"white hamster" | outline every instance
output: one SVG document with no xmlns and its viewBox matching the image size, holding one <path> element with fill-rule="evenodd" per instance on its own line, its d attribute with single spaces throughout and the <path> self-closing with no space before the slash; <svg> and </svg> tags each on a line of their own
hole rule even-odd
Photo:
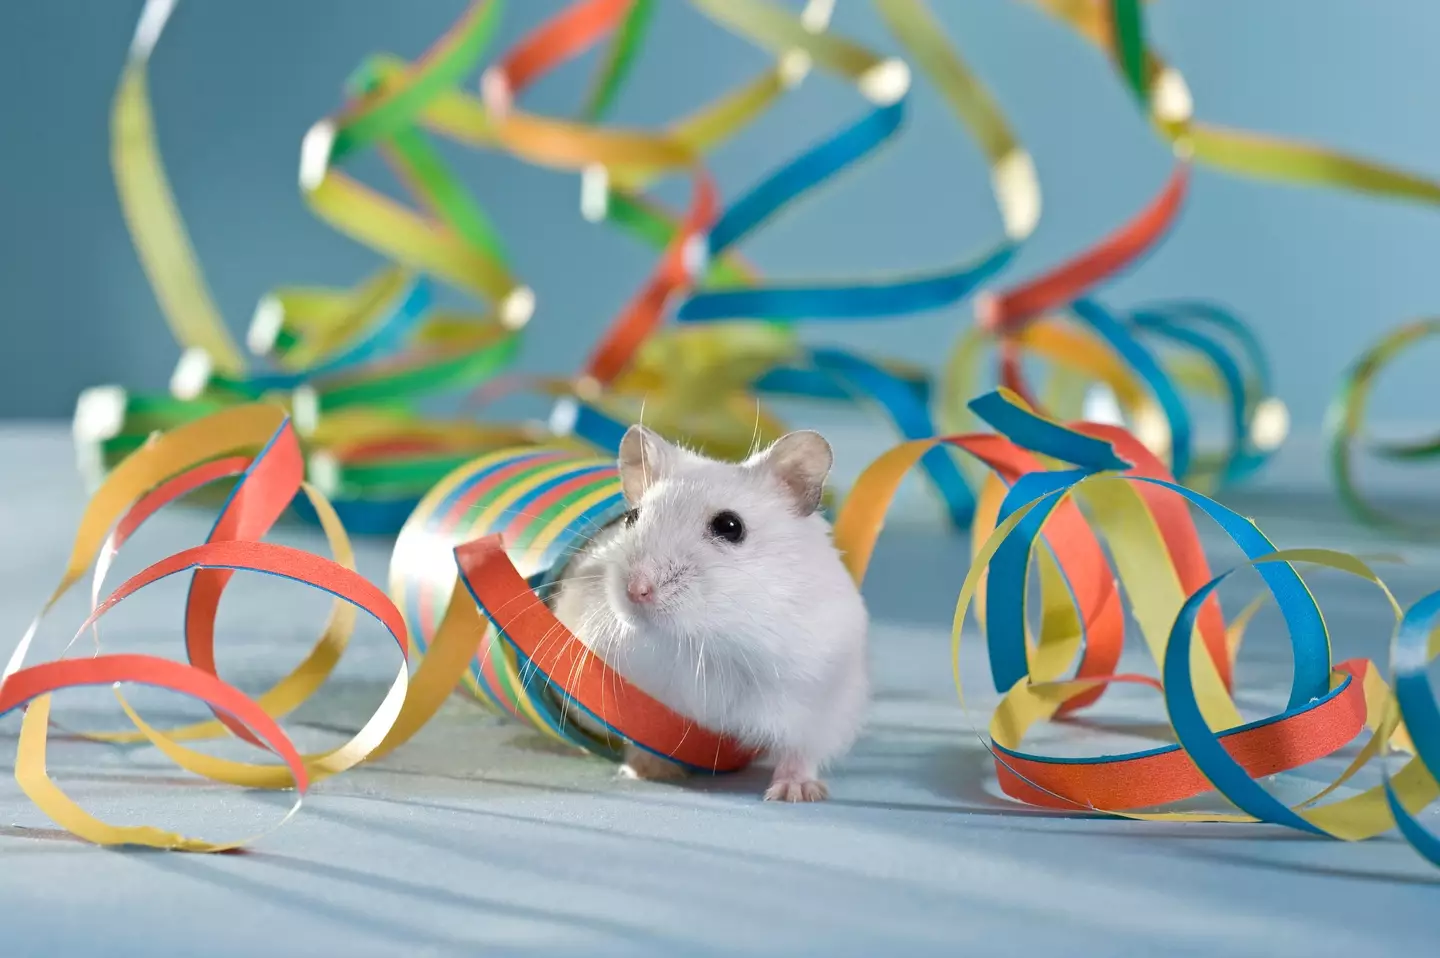
<svg viewBox="0 0 1440 958">
<path fill-rule="evenodd" d="M 869 697 L 866 607 L 831 540 L 830 527 L 818 510 L 833 454 L 825 439 L 813 431 L 792 432 L 741 464 L 714 461 L 676 446 L 643 426 L 632 426 L 622 440 L 618 463 L 623 492 L 631 511 L 600 534 L 565 567 L 552 603 L 557 618 L 592 650 L 649 695 L 707 727 L 767 752 L 776 764 L 766 800 L 817 801 L 829 795 L 819 775 L 824 765 L 847 751 L 858 735 Z M 678 765 L 628 745 L 622 772 L 638 778 L 673 778 L 685 774 Z"/>
</svg>

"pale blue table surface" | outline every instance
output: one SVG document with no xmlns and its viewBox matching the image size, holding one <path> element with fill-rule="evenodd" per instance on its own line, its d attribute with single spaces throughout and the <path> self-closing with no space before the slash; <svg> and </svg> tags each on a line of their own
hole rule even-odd
<svg viewBox="0 0 1440 958">
<path fill-rule="evenodd" d="M 1434 953 L 1440 876 L 1393 835 L 1358 845 L 1313 839 L 1275 827 L 1159 824 L 1060 816 L 1021 809 L 998 795 L 991 765 L 951 688 L 947 655 L 950 612 L 969 555 L 966 540 L 939 531 L 924 500 L 911 496 L 887 532 L 868 584 L 877 693 L 867 735 L 831 777 L 833 801 L 795 808 L 758 802 L 764 771 L 677 786 L 618 781 L 611 765 L 558 753 L 458 696 L 419 738 L 383 762 L 320 784 L 297 816 L 238 856 L 97 850 L 56 832 L 6 775 L 0 782 L 0 955 L 7 957 L 557 954 L 576 955 L 1222 955 L 1350 956 Z M 0 630 L 16 639 L 58 575 L 84 497 L 61 429 L 11 427 L 0 436 Z M 55 740 L 50 769 L 94 813 L 222 838 L 262 829 L 283 816 L 289 797 L 197 783 L 154 752 Z M 1387 574 L 1404 601 L 1440 584 L 1440 549 L 1392 545 L 1342 519 L 1308 462 L 1298 458 L 1237 500 L 1282 545 L 1327 545 L 1403 553 L 1410 563 Z M 257 692 L 300 658 L 323 617 L 326 604 L 298 587 L 242 580 L 221 612 L 219 658 L 222 675 Z M 290 724 L 302 746 L 334 743 L 378 702 L 397 659 L 378 628 L 364 623 L 333 682 Z M 1377 592 L 1330 576 L 1315 580 L 1340 655 L 1384 657 L 1391 623 Z M 121 607 L 102 632 L 106 649 L 178 653 L 181 582 L 165 582 Z M 1141 692 L 1112 695 L 1094 721 L 1130 723 L 1123 732 L 1062 728 L 1041 742 L 1073 753 L 1142 744 L 1163 712 L 1157 699 Z M 1242 705 L 1258 714 L 1284 694 L 1288 650 L 1276 617 L 1261 615 L 1241 661 Z M 202 538 L 207 516 L 201 509 L 164 514 L 142 532 L 116 572 L 121 575 Z M 124 726 L 108 690 L 60 696 L 55 718 L 69 728 Z M 82 617 L 79 597 L 47 624 L 37 658 L 56 655 Z M 194 704 L 159 693 L 132 697 L 155 722 L 200 717 Z M 963 655 L 978 725 L 991 695 L 981 656 Z M 1333 764 L 1273 782 L 1281 795 L 1301 797 Z M 384 581 L 386 543 L 361 543 L 362 570 Z M 13 754 L 17 718 L 0 721 L 6 756 Z M 282 540 L 316 547 L 311 531 L 286 529 Z M 853 476 L 861 455 L 841 455 Z"/>
</svg>

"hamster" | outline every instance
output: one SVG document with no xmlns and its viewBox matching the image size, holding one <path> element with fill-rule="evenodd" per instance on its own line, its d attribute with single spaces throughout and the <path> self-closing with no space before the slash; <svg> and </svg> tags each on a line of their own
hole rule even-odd
<svg viewBox="0 0 1440 958">
<path fill-rule="evenodd" d="M 632 426 L 624 436 L 617 459 L 623 494 L 630 508 L 622 520 L 601 531 L 564 569 L 550 602 L 557 618 L 594 652 L 647 694 L 707 727 L 768 753 L 776 765 L 764 799 L 805 803 L 829 797 L 820 775 L 824 766 L 847 751 L 857 737 L 869 700 L 867 653 L 868 614 L 858 590 L 841 561 L 819 507 L 833 457 L 828 441 L 813 431 L 792 432 L 740 464 L 715 461 L 671 444 L 645 426 Z M 649 780 L 684 776 L 683 767 L 627 743 L 622 774 Z M 588 717 L 571 716 L 593 728 Z"/>
</svg>

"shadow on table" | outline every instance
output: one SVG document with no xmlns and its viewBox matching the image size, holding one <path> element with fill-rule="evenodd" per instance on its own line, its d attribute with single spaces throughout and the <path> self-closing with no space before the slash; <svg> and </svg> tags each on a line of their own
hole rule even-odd
<svg viewBox="0 0 1440 958">
<path fill-rule="evenodd" d="M 1220 847 L 1187 847 L 1176 852 L 1189 858 L 1246 868 L 1257 868 L 1290 876 L 1305 875 L 1323 878 L 1336 878 L 1386 884 L 1425 886 L 1440 886 L 1440 870 L 1427 874 L 1406 874 L 1337 866 L 1320 862 L 1305 862 L 1278 860 L 1232 848 Z M 1416 860 L 1421 868 L 1431 868 L 1417 855 Z M 1369 841 L 1382 841 L 1378 838 Z"/>
<path fill-rule="evenodd" d="M 468 937 L 453 935 L 418 918 L 407 921 L 417 910 L 394 906 L 407 900 L 414 906 L 441 906 L 478 920 L 464 923 L 468 929 L 483 929 L 486 917 L 534 923 L 536 932 L 535 950 L 552 951 L 554 943 L 543 939 L 556 930 L 579 932 L 589 940 L 650 944 L 656 940 L 655 931 L 639 919 L 628 922 L 582 914 L 560 907 L 545 907 L 476 893 L 467 883 L 462 889 L 440 881 L 433 883 L 417 881 L 395 874 L 393 870 L 369 871 L 332 862 L 322 862 L 269 852 L 250 852 L 231 860 L 244 863 L 244 871 L 231 867 L 216 867 L 217 859 L 165 854 L 146 857 L 152 867 L 211 885 L 232 896 L 238 908 L 244 898 L 292 912 L 311 927 L 317 918 L 405 946 L 410 952 L 468 954 L 484 944 L 484 931 Z M 253 870 L 256 866 L 298 877 L 302 881 L 280 883 Z M 336 886 L 349 886 L 360 891 L 353 905 Z M 508 954 L 522 949 L 508 933 L 504 942 Z M 324 894 L 307 891 L 297 885 L 315 885 L 326 882 Z M 696 954 L 697 941 L 673 942 Z M 377 823 L 366 821 L 364 827 L 375 830 Z M 415 833 L 406 831 L 405 837 L 413 841 Z"/>
</svg>

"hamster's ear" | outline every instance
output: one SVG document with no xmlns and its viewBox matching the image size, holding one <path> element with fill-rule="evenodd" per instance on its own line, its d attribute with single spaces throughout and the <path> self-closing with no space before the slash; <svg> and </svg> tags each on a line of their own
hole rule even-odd
<svg viewBox="0 0 1440 958">
<path fill-rule="evenodd" d="M 766 450 L 753 457 L 746 465 L 755 468 L 765 469 L 777 477 L 790 493 L 799 515 L 807 516 L 815 512 L 821 504 L 824 484 L 833 463 L 833 454 L 830 445 L 818 432 L 806 430 L 793 432 L 781 437 Z"/>
<path fill-rule="evenodd" d="M 666 474 L 676 451 L 670 444 L 655 432 L 641 425 L 631 425 L 622 439 L 619 450 L 618 466 L 624 497 L 632 505 L 638 503 L 644 493 L 656 479 Z"/>
</svg>

